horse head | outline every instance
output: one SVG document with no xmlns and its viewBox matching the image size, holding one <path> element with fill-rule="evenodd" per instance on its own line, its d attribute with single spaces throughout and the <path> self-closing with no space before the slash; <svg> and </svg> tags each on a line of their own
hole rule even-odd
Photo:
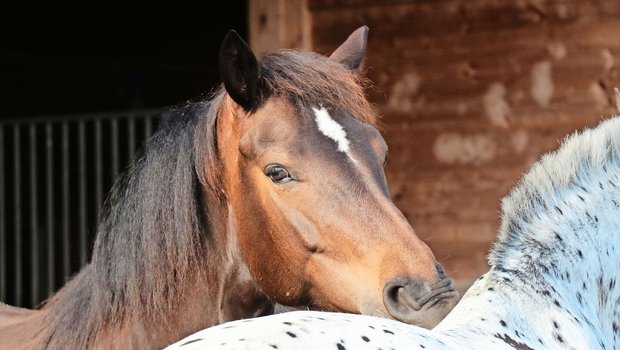
<svg viewBox="0 0 620 350">
<path fill-rule="evenodd" d="M 220 52 L 220 71 L 225 91 L 216 122 L 217 152 L 221 163 L 217 183 L 211 183 L 220 190 L 227 204 L 229 229 L 238 241 L 238 250 L 260 291 L 276 302 L 286 305 L 384 316 L 429 327 L 440 321 L 457 302 L 458 295 L 431 251 L 416 235 L 413 229 L 391 199 L 383 168 L 387 155 L 387 146 L 376 126 L 376 117 L 364 96 L 359 69 L 365 53 L 368 27 L 357 29 L 330 57 L 293 50 L 268 55 L 258 60 L 244 41 L 231 30 L 224 40 Z"/>
</svg>

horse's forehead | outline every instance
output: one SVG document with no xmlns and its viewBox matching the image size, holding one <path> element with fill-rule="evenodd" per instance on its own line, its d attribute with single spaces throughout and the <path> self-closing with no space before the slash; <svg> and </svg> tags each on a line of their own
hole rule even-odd
<svg viewBox="0 0 620 350">
<path fill-rule="evenodd" d="M 298 117 L 295 112 L 295 108 L 284 101 L 277 99 L 271 99 L 251 116 L 244 121 L 246 132 L 256 132 L 261 134 L 264 138 L 275 137 L 280 134 L 285 136 L 296 133 L 300 126 L 300 122 Z"/>
<path fill-rule="evenodd" d="M 357 134 L 361 129 L 357 125 L 362 123 L 346 113 L 336 113 L 323 107 L 318 103 L 308 106 L 296 107 L 281 99 L 271 99 L 244 123 L 245 133 L 257 134 L 262 140 L 279 141 L 288 141 L 297 143 L 314 142 L 329 139 L 336 149 L 343 152 L 348 152 L 351 140 L 361 138 Z"/>
<path fill-rule="evenodd" d="M 315 118 L 314 119 L 316 126 L 321 134 L 335 142 L 337 150 L 346 154 L 351 160 L 356 161 L 351 152 L 350 143 L 348 132 L 343 126 L 343 125 L 334 119 L 324 107 L 317 108 L 312 106 L 312 110 Z"/>
</svg>

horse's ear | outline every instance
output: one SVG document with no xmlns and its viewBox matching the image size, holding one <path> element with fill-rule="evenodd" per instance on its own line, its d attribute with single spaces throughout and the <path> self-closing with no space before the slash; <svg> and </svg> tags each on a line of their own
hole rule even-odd
<svg viewBox="0 0 620 350">
<path fill-rule="evenodd" d="M 222 43 L 219 54 L 219 72 L 225 88 L 227 92 L 234 101 L 247 111 L 252 109 L 257 104 L 258 74 L 258 65 L 256 57 L 243 39 L 233 30 L 229 30 Z"/>
<path fill-rule="evenodd" d="M 356 30 L 348 37 L 346 41 L 339 46 L 330 56 L 330 58 L 341 63 L 351 70 L 357 70 L 360 66 L 364 58 L 367 44 L 367 40 L 369 28 L 366 26 L 362 26 Z"/>
</svg>

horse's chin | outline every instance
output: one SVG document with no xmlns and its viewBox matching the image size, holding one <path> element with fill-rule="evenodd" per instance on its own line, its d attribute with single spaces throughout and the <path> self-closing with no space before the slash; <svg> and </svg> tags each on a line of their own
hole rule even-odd
<svg viewBox="0 0 620 350">
<path fill-rule="evenodd" d="M 451 290 L 449 291 L 443 292 L 436 295 L 429 299 L 426 303 L 421 306 L 420 310 L 411 313 L 399 320 L 399 321 L 429 329 L 431 329 L 444 319 L 456 305 L 459 300 L 459 293 L 455 290 Z"/>
</svg>

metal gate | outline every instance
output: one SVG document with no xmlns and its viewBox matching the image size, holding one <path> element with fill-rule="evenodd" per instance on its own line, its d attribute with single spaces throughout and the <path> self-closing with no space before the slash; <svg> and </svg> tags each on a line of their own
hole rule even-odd
<svg viewBox="0 0 620 350">
<path fill-rule="evenodd" d="M 136 153 L 151 135 L 161 115 L 161 110 L 149 110 L 118 113 L 19 119 L 0 122 L 0 301 L 16 306 L 33 307 L 39 304 L 59 288 L 90 259 L 99 210 L 111 185 L 122 171 L 135 159 Z"/>
</svg>

